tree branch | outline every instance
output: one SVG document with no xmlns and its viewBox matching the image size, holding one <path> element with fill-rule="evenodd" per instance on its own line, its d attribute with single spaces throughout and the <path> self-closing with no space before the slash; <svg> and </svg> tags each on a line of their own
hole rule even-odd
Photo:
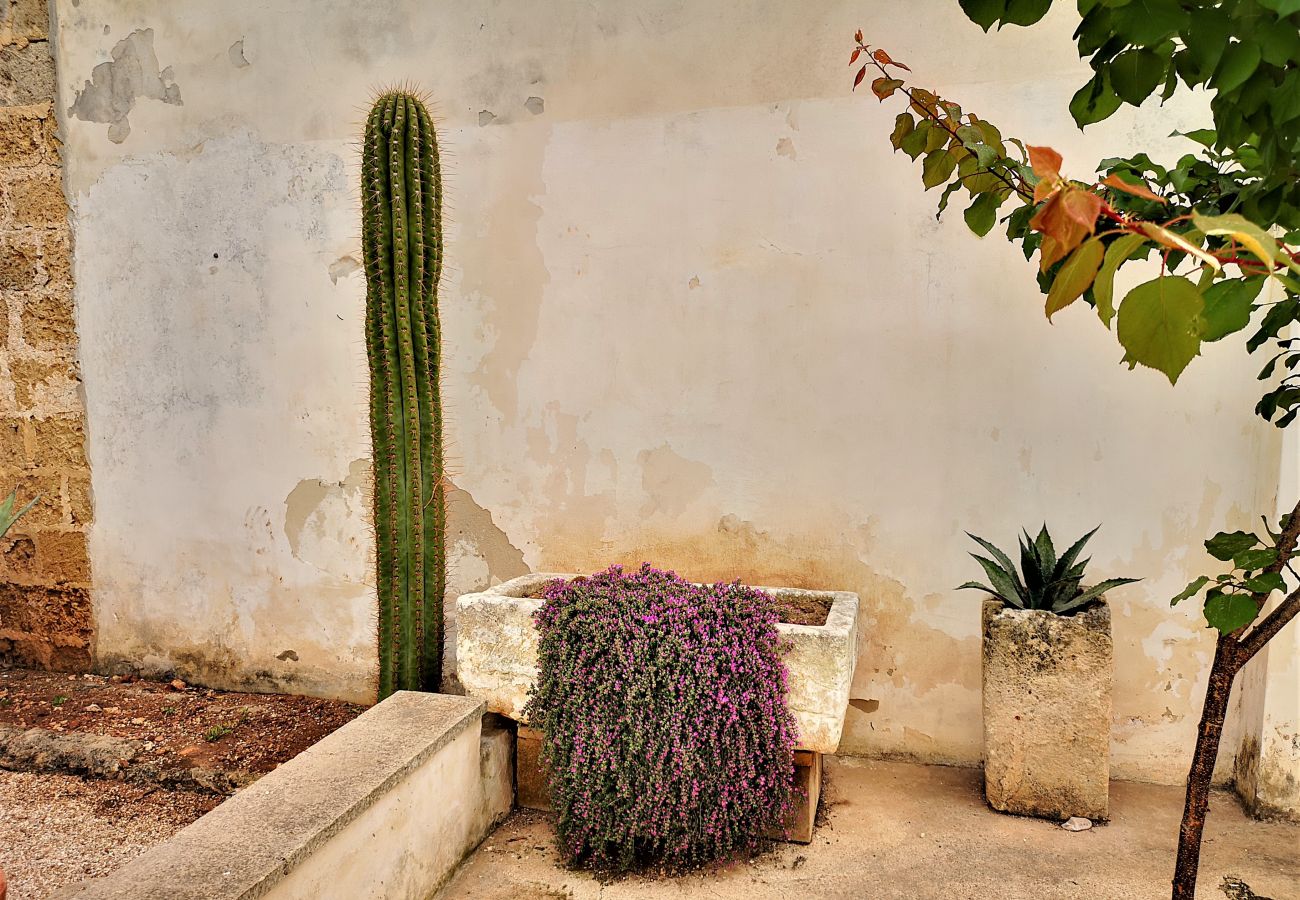
<svg viewBox="0 0 1300 900">
<path fill-rule="evenodd" d="M 1256 655 L 1273 636 L 1300 612 L 1300 588 L 1293 592 L 1276 608 L 1246 634 L 1244 628 L 1233 635 L 1236 641 L 1233 651 L 1233 662 L 1238 669 Z M 1278 558 L 1263 571 L 1280 574 L 1297 552 L 1297 542 L 1300 538 L 1300 501 L 1290 514 L 1286 526 L 1277 540 Z M 1257 592 L 1251 595 L 1261 610 L 1270 598 L 1270 592 Z"/>
<path fill-rule="evenodd" d="M 1289 595 L 1270 613 L 1251 630 L 1239 643 L 1237 652 L 1243 665 L 1256 655 L 1283 627 L 1300 613 L 1300 588 Z"/>
</svg>

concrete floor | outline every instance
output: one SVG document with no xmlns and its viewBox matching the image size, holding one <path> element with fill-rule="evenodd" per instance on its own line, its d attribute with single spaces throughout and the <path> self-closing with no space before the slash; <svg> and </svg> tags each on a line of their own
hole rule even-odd
<svg viewBox="0 0 1300 900">
<path fill-rule="evenodd" d="M 624 900 L 710 897 L 748 900 L 822 898 L 906 898 L 910 900 L 1051 900 L 1160 900 L 1167 897 L 1183 791 L 1179 788 L 1123 783 L 1111 784 L 1111 824 L 1079 833 L 1068 832 L 1053 823 L 993 813 L 983 802 L 980 771 L 865 760 L 827 760 L 828 820 L 808 846 L 784 844 L 767 857 L 707 874 L 656 882 L 633 878 L 602 886 L 591 875 L 558 868 L 549 817 L 519 810 L 482 844 L 440 896 L 444 900 Z M 1226 874 L 1240 878 L 1261 898 L 1300 900 L 1300 825 L 1257 822 L 1246 817 L 1231 794 L 1216 793 L 1208 822 L 1199 895 L 1204 900 L 1225 897 L 1218 887 Z"/>
</svg>

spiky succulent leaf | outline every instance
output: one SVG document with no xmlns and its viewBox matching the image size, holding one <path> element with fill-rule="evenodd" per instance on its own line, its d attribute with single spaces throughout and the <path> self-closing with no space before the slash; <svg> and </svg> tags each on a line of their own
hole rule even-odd
<svg viewBox="0 0 1300 900">
<path fill-rule="evenodd" d="M 1022 574 L 1027 591 L 1026 602 L 1026 608 L 1040 608 L 1042 601 L 1043 593 L 1046 583 L 1034 543 L 1026 535 L 1020 543 Z"/>
<path fill-rule="evenodd" d="M 982 566 L 991 583 L 995 589 L 995 593 L 1005 601 L 1018 606 L 1024 605 L 1015 601 L 1020 600 L 1014 581 L 1010 573 L 993 561 L 977 554 L 971 554 Z"/>
<path fill-rule="evenodd" d="M 1076 610 L 1099 598 L 1111 589 L 1126 584 L 1135 583 L 1141 579 L 1127 578 L 1111 578 L 1103 581 L 1084 591 L 1068 601 L 1053 608 L 1053 612 L 1062 614 Z"/>
<path fill-rule="evenodd" d="M 1065 577 L 1075 563 L 1076 559 L 1086 544 L 1101 526 L 1099 525 L 1076 541 L 1061 557 L 1056 564 L 1053 574 L 1054 579 Z"/>
<path fill-rule="evenodd" d="M 1045 579 L 1049 579 L 1056 566 L 1056 556 L 1054 547 L 1049 533 L 1046 524 L 1044 523 L 1034 543 L 1040 567 L 1045 576 Z"/>
<path fill-rule="evenodd" d="M 1058 605 L 1068 601 L 1079 594 L 1081 590 L 1081 578 L 1074 577 L 1059 579 L 1050 583 L 1045 591 L 1042 605 L 1035 608 L 1048 609 L 1053 609 Z"/>
<path fill-rule="evenodd" d="M 0 537 L 4 536 L 13 525 L 41 498 L 39 494 L 15 513 L 13 509 L 16 501 L 16 489 L 0 503 Z"/>
<path fill-rule="evenodd" d="M 1027 592 L 1010 557 L 990 542 L 967 531 L 967 536 L 980 544 L 1001 566 L 1005 571 L 1009 573 L 1016 588 L 1016 592 L 1022 599 L 1027 596 Z"/>
<path fill-rule="evenodd" d="M 968 581 L 958 586 L 956 590 L 973 589 L 983 591 L 999 599 L 1004 599 L 995 589 L 976 581 Z"/>
</svg>

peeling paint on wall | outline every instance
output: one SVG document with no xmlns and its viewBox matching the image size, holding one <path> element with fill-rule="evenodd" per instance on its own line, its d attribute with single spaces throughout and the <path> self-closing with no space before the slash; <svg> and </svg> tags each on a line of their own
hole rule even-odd
<svg viewBox="0 0 1300 900">
<path fill-rule="evenodd" d="M 93 69 L 92 76 L 78 92 L 67 114 L 87 122 L 109 123 L 108 138 L 115 143 L 122 143 L 130 133 L 129 114 L 140 98 L 154 99 L 170 105 L 182 105 L 180 87 L 175 83 L 171 66 L 161 70 L 153 45 L 153 28 L 135 30 L 111 49 L 111 61 L 101 63 Z"/>
<path fill-rule="evenodd" d="M 446 539 L 448 567 L 447 588 L 445 598 L 444 691 L 457 693 L 460 689 L 456 674 L 456 626 L 455 601 L 461 594 L 479 591 L 531 571 L 522 553 L 496 523 L 491 513 L 479 505 L 468 491 L 449 484 L 447 492 L 447 532 Z"/>
<path fill-rule="evenodd" d="M 250 63 L 245 54 L 244 41 L 242 38 L 229 47 L 227 53 L 228 58 L 231 64 L 237 68 L 243 68 L 248 67 Z"/>
<path fill-rule="evenodd" d="M 371 470 L 369 459 L 353 460 L 349 466 L 347 476 L 335 483 L 316 478 L 302 480 L 285 498 L 284 532 L 294 556 L 330 574 L 359 583 L 367 580 L 366 556 L 367 542 L 363 525 L 368 509 L 371 486 Z"/>
</svg>

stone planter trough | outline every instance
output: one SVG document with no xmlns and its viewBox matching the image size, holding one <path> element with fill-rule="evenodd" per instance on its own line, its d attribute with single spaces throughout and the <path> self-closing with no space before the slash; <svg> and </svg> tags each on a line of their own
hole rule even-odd
<svg viewBox="0 0 1300 900">
<path fill-rule="evenodd" d="M 559 574 L 524 575 L 479 593 L 462 595 L 457 602 L 457 667 L 459 678 L 469 695 L 485 700 L 489 710 L 519 721 L 537 670 L 538 637 L 532 618 L 543 601 L 525 596 L 550 580 L 576 576 Z M 759 588 L 774 594 L 814 595 L 833 598 L 827 621 L 819 627 L 781 623 L 777 628 L 790 646 L 784 659 L 789 671 L 789 706 L 799 725 L 799 748 L 819 753 L 834 753 L 840 743 L 856 658 L 856 634 L 859 598 L 850 592 L 810 591 L 786 588 Z"/>
<path fill-rule="evenodd" d="M 986 599 L 983 608 L 983 690 L 985 796 L 994 810 L 1062 820 L 1075 816 L 1098 820 L 1108 817 L 1109 748 L 1112 705 L 1113 653 L 1110 607 L 1103 601 L 1074 616 L 1060 616 L 1046 611 L 1013 609 L 994 599 Z"/>
</svg>

